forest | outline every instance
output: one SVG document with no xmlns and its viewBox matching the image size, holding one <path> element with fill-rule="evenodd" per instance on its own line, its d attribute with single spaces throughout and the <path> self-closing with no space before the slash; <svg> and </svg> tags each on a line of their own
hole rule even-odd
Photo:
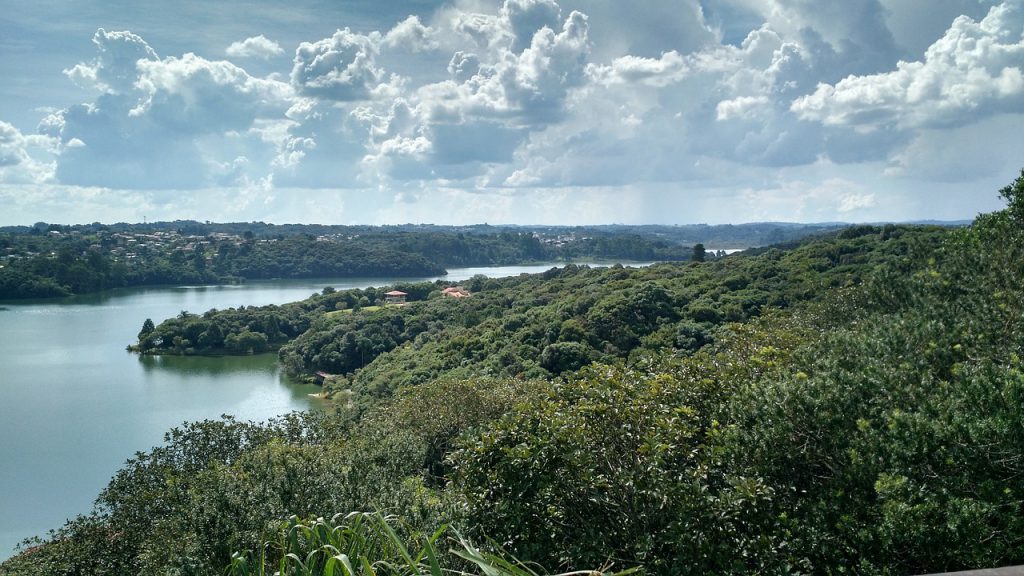
<svg viewBox="0 0 1024 576">
<path fill-rule="evenodd" d="M 717 247 L 756 246 L 793 239 L 836 228 L 830 225 L 757 224 L 737 226 L 604 226 L 600 227 L 390 226 L 275 225 L 260 223 L 218 224 L 180 221 L 166 223 L 65 225 L 38 223 L 31 227 L 0 227 L 0 299 L 60 297 L 131 286 L 216 284 L 275 278 L 426 277 L 444 274 L 448 267 L 495 266 L 581 260 L 680 261 L 690 258 L 693 246 L 705 242 Z"/>
<path fill-rule="evenodd" d="M 189 423 L 168 432 L 163 444 L 130 459 L 99 496 L 93 511 L 24 546 L 20 554 L 0 565 L 0 574 L 544 574 L 574 570 L 653 574 L 913 574 L 1024 564 L 1024 181 L 1022 176 L 999 192 L 1008 206 L 958 229 L 923 226 L 863 226 L 706 262 L 670 263 L 642 268 L 565 266 L 537 275 L 497 280 L 477 277 L 462 285 L 469 298 L 442 297 L 446 283 L 410 283 L 405 306 L 378 306 L 382 289 L 323 293 L 287 306 L 208 311 L 144 324 L 136 346 L 151 353 L 197 353 L 234 344 L 227 354 L 274 348 L 291 373 L 331 372 L 334 409 L 257 423 L 231 419 Z"/>
</svg>

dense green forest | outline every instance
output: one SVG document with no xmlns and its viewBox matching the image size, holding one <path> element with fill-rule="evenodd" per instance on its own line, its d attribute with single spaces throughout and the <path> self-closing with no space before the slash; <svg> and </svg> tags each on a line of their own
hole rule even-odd
<svg viewBox="0 0 1024 576">
<path fill-rule="evenodd" d="M 372 308 L 377 292 L 325 293 L 293 305 L 186 315 L 144 330 L 139 339 L 202 321 L 259 332 L 275 322 L 282 361 L 294 372 L 329 369 L 340 375 L 335 410 L 257 423 L 222 420 L 186 424 L 168 433 L 164 444 L 131 459 L 101 494 L 92 514 L 77 518 L 0 567 L 1 574 L 261 574 L 371 574 L 442 574 L 524 574 L 571 569 L 638 569 L 647 574 L 818 573 L 913 574 L 1024 563 L 1024 174 L 1001 192 L 1009 206 L 958 230 L 923 227 L 854 227 L 828 237 L 704 263 L 601 269 L 573 267 L 507 280 L 474 279 L 469 299 L 441 299 L 438 285 L 413 285 L 408 306 Z"/>
<path fill-rule="evenodd" d="M 177 236 L 141 241 L 131 238 L 63 236 L 36 238 L 27 235 L 6 243 L 20 247 L 24 255 L 7 259 L 0 271 L 0 298 L 22 298 L 64 296 L 127 286 L 229 283 L 246 279 L 331 277 L 424 276 L 444 274 L 444 267 L 420 255 L 365 242 L 346 243 L 318 241 L 314 237 L 300 236 L 263 241 L 239 239 L 205 239 Z M 0 248 L 6 239 L 0 238 Z"/>
<path fill-rule="evenodd" d="M 281 362 L 293 376 L 320 371 L 344 376 L 334 384 L 373 397 L 387 397 L 399 388 L 424 383 L 443 375 L 453 377 L 480 375 L 549 378 L 590 364 L 624 359 L 641 350 L 695 350 L 714 340 L 714 330 L 723 323 L 745 321 L 770 308 L 781 308 L 816 297 L 824 288 L 860 284 L 864 273 L 885 262 L 937 244 L 945 230 L 935 227 L 856 226 L 789 250 L 771 249 L 754 258 L 732 256 L 712 265 L 666 263 L 642 268 L 566 266 L 541 274 L 499 279 L 478 276 L 463 284 L 473 297 L 456 299 L 440 297 L 444 282 L 399 284 L 396 288 L 409 293 L 407 306 L 379 306 L 388 288 L 326 292 L 293 304 L 207 312 L 201 316 L 184 313 L 140 335 L 139 349 L 150 353 L 213 354 L 260 352 L 282 344 Z"/>
<path fill-rule="evenodd" d="M 693 245 L 705 242 L 712 246 L 747 247 L 800 238 L 835 226 L 764 224 L 736 226 L 608 226 L 602 227 L 382 226 L 273 225 L 260 223 L 218 224 L 183 221 L 166 223 L 69 226 L 39 223 L 31 227 L 0 228 L 0 299 L 56 297 L 127 286 L 228 283 L 247 279 L 341 277 L 425 277 L 443 274 L 446 267 L 489 266 L 576 260 L 678 261 L 690 258 Z"/>
</svg>

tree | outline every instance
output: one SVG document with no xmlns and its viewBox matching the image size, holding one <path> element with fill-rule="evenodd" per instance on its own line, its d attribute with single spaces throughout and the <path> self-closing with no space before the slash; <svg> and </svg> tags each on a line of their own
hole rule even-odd
<svg viewBox="0 0 1024 576">
<path fill-rule="evenodd" d="M 592 362 L 597 353 L 586 343 L 571 342 L 557 342 L 544 347 L 540 359 L 541 366 L 554 374 L 561 374 L 568 371 L 574 371 Z"/>
<path fill-rule="evenodd" d="M 140 342 L 146 337 L 152 333 L 155 329 L 155 325 L 151 318 L 147 318 L 144 322 L 141 330 L 138 335 L 138 339 Z"/>
<path fill-rule="evenodd" d="M 1000 196 L 1008 202 L 1008 208 L 1011 215 L 1014 219 L 1020 220 L 1024 220 L 1024 169 L 1022 169 L 1021 174 L 1012 184 L 1002 188 L 999 192 Z"/>
<path fill-rule="evenodd" d="M 200 335 L 198 339 L 199 344 L 204 347 L 209 348 L 220 346 L 224 344 L 224 335 L 222 330 L 216 322 L 209 324 L 209 328 Z"/>
<path fill-rule="evenodd" d="M 257 354 L 266 351 L 268 344 L 267 338 L 264 334 L 257 332 L 252 332 L 247 329 L 236 335 L 231 333 L 225 340 L 225 346 L 234 352 L 244 354 Z"/>
<path fill-rule="evenodd" d="M 695 262 L 704 262 L 706 258 L 706 251 L 704 246 L 702 243 L 698 243 L 693 246 L 692 258 L 690 259 Z"/>
</svg>

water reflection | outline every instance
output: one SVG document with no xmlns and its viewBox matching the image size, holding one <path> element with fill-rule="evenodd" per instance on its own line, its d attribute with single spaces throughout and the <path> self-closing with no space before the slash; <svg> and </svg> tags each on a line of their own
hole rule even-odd
<svg viewBox="0 0 1024 576">
<path fill-rule="evenodd" d="M 139 355 L 138 360 L 140 364 L 147 373 L 156 370 L 160 370 L 180 374 L 202 376 L 217 376 L 241 373 L 273 374 L 279 371 L 276 354 L 271 353 L 251 356 L 207 356 Z"/>
<path fill-rule="evenodd" d="M 125 352 L 147 317 L 157 322 L 186 310 L 200 313 L 213 308 L 281 304 L 301 300 L 329 285 L 339 290 L 384 285 L 414 280 L 379 278 L 252 282 L 245 285 L 117 289 L 99 294 L 58 299 L 3 302 L 0 330 L 0 468 L 0 560 L 8 556 L 19 540 L 61 525 L 66 518 L 88 510 L 97 493 L 130 455 L 160 443 L 165 431 L 186 421 L 204 420 L 228 413 L 246 420 L 263 420 L 295 410 L 330 409 L 331 405 L 307 396 L 320 391 L 318 386 L 289 382 L 273 353 L 241 357 L 140 356 Z M 443 279 L 460 282 L 479 273 L 494 277 L 546 271 L 551 265 L 453 270 Z"/>
</svg>

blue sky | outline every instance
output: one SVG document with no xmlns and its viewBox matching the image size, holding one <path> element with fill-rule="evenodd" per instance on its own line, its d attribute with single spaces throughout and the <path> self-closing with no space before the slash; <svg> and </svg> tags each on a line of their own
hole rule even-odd
<svg viewBox="0 0 1024 576">
<path fill-rule="evenodd" d="M 646 0 L 572 0 L 438 1 L 154 2 L 37 0 L 6 7 L 0 22 L 0 223 L 184 220 L 350 223 L 542 223 L 546 224 L 961 219 L 1000 207 L 996 192 L 1024 168 L 1024 1 L 946 0 Z"/>
</svg>

